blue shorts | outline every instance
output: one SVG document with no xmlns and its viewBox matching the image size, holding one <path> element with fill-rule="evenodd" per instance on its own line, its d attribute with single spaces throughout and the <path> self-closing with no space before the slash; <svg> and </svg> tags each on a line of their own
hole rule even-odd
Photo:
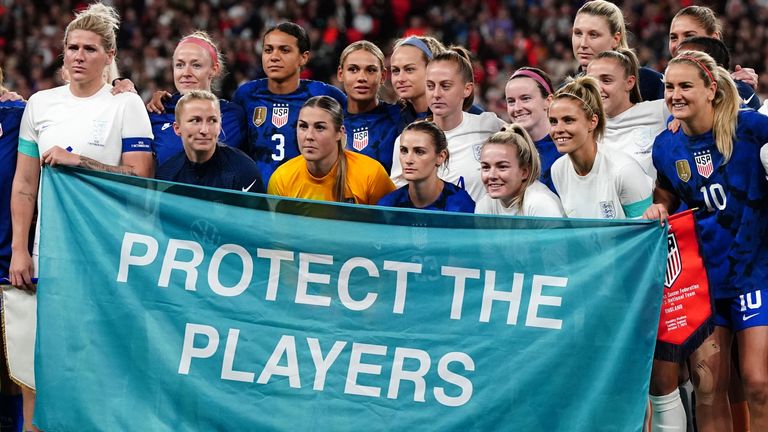
<svg viewBox="0 0 768 432">
<path fill-rule="evenodd" d="M 720 299 L 715 301 L 715 311 L 714 321 L 715 325 L 728 328 L 735 332 L 748 328 L 760 326 L 768 326 L 768 289 L 760 289 L 728 299 Z"/>
</svg>

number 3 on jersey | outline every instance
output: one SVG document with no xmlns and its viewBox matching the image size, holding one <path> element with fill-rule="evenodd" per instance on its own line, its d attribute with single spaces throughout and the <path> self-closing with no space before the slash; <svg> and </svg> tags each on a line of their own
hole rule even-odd
<svg viewBox="0 0 768 432">
<path fill-rule="evenodd" d="M 722 186 L 719 183 L 715 183 L 708 186 L 703 186 L 699 189 L 702 193 L 708 212 L 712 212 L 716 210 L 724 210 L 727 204 L 727 200 L 725 192 Z"/>
<path fill-rule="evenodd" d="M 284 159 L 285 155 L 285 139 L 284 135 L 280 134 L 275 134 L 271 137 L 271 141 L 276 142 L 274 150 L 272 156 L 272 160 L 276 161 L 280 161 Z"/>
</svg>

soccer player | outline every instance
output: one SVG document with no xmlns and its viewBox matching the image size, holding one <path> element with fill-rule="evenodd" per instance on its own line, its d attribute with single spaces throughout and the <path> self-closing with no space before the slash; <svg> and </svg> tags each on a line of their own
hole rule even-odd
<svg viewBox="0 0 768 432">
<path fill-rule="evenodd" d="M 549 120 L 547 114 L 552 97 L 552 81 L 548 74 L 538 68 L 528 67 L 521 67 L 511 75 L 505 86 L 505 94 L 508 113 L 512 121 L 523 127 L 532 139 L 538 152 L 541 166 L 541 174 L 540 181 L 554 191 L 554 186 L 551 180 L 551 165 L 561 156 L 551 138 Z"/>
<path fill-rule="evenodd" d="M 492 135 L 483 145 L 480 157 L 482 180 L 488 192 L 477 204 L 475 212 L 481 214 L 557 217 L 563 217 L 564 213 L 560 200 L 552 191 L 538 180 L 541 173 L 541 165 L 536 147 L 527 131 L 520 125 L 515 123 Z"/>
<path fill-rule="evenodd" d="M 465 189 L 476 203 L 486 193 L 480 177 L 479 159 L 481 146 L 490 135 L 500 130 L 506 124 L 493 113 L 489 112 L 478 115 L 462 111 L 466 101 L 471 100 L 474 89 L 473 71 L 470 63 L 465 56 L 455 50 L 448 50 L 433 57 L 427 68 L 426 79 L 427 95 L 434 122 L 445 134 L 448 141 L 448 150 L 451 156 L 445 168 L 440 171 L 441 178 Z M 391 176 L 396 185 L 403 186 L 406 182 L 402 175 L 402 167 L 396 153 L 393 157 L 393 165 Z M 399 138 L 394 145 L 399 153 Z"/>
<path fill-rule="evenodd" d="M 760 157 L 761 150 L 768 141 L 768 118 L 750 110 L 739 110 L 741 100 L 729 72 L 717 65 L 709 55 L 696 51 L 683 51 L 671 60 L 665 74 L 666 100 L 672 114 L 682 124 L 678 132 L 665 131 L 655 140 L 652 159 L 658 172 L 653 204 L 644 213 L 645 218 L 665 220 L 683 202 L 690 208 L 696 208 L 696 220 L 703 256 L 715 302 L 715 330 L 691 358 L 696 394 L 696 415 L 699 431 L 729 431 L 732 427 L 728 393 L 732 338 L 737 338 L 741 374 L 749 407 L 751 431 L 768 430 L 768 306 L 765 282 L 768 278 L 768 183 Z"/>
<path fill-rule="evenodd" d="M 9 269 L 12 252 L 12 234 L 10 202 L 11 198 L 11 188 L 16 165 L 18 143 L 19 127 L 25 105 L 23 101 L 10 100 L 0 102 L 0 285 L 9 285 Z M 18 386 L 9 379 L 7 367 L 6 354 L 2 335 L 0 335 L 0 388 L 0 424 L 7 425 L 14 430 L 20 429 L 22 425 L 21 409 L 22 405 L 21 397 Z M 0 67 L 0 94 L 4 95 L 8 92 L 3 85 L 3 73 Z"/>
<path fill-rule="evenodd" d="M 378 94 L 386 78 L 383 53 L 377 46 L 368 41 L 363 40 L 352 43 L 342 51 L 337 76 L 342 85 L 347 96 L 347 108 L 344 119 L 344 124 L 347 134 L 347 142 L 352 143 L 349 149 L 359 152 L 379 161 L 389 174 L 391 167 L 394 142 L 399 133 L 400 107 L 380 100 Z"/>
<path fill-rule="evenodd" d="M 267 190 L 268 194 L 297 198 L 363 204 L 374 204 L 385 195 L 395 189 L 381 164 L 365 155 L 345 149 L 346 134 L 343 124 L 343 108 L 335 99 L 328 96 L 315 96 L 307 101 L 298 114 L 297 139 L 301 153 L 278 168 L 270 179 Z"/>
<path fill-rule="evenodd" d="M 449 161 L 448 144 L 444 133 L 438 126 L 431 122 L 423 120 L 414 122 L 407 126 L 400 137 L 400 147 L 399 158 L 400 164 L 403 168 L 403 177 L 407 181 L 406 185 L 388 194 L 378 201 L 378 205 L 394 207 L 411 208 L 456 212 L 473 213 L 475 209 L 475 203 L 467 192 L 453 184 L 441 180 L 438 176 L 438 169 Z"/>
<path fill-rule="evenodd" d="M 391 82 L 402 108 L 400 125 L 398 129 L 402 130 L 413 121 L 426 118 L 429 114 L 429 105 L 426 93 L 426 73 L 427 65 L 435 55 L 445 51 L 445 47 L 437 40 L 428 36 L 413 36 L 396 41 L 390 60 L 391 74 Z"/>
<path fill-rule="evenodd" d="M 577 78 L 557 91 L 550 106 L 549 115 L 552 137 L 559 151 L 568 155 L 557 160 L 552 166 L 552 178 L 567 217 L 584 218 L 619 219 L 639 217 L 651 202 L 651 182 L 637 162 L 626 154 L 607 148 L 600 148 L 596 145 L 602 138 L 605 128 L 605 118 L 598 81 L 591 77 L 586 76 Z"/>
<path fill-rule="evenodd" d="M 151 150 L 152 133 L 147 113 L 141 100 L 136 94 L 129 92 L 112 96 L 105 71 L 113 62 L 116 50 L 116 32 L 119 26 L 119 19 L 115 10 L 100 3 L 93 3 L 66 27 L 64 42 L 64 67 L 71 81 L 66 85 L 33 94 L 25 109 L 20 127 L 17 165 L 12 188 L 11 204 L 13 228 L 13 245 L 10 272 L 11 283 L 18 288 L 35 289 L 32 279 L 37 269 L 37 236 L 33 247 L 35 259 L 29 254 L 28 240 L 37 198 L 41 164 L 55 166 L 60 165 L 77 166 L 111 172 L 150 177 L 154 167 Z M 25 430 L 35 430 L 31 422 L 34 403 L 34 393 L 30 388 L 22 387 L 25 401 Z"/>
<path fill-rule="evenodd" d="M 175 118 L 173 129 L 183 143 L 183 152 L 173 156 L 158 168 L 155 178 L 183 183 L 249 192 L 263 193 L 265 189 L 254 161 L 239 149 L 222 144 L 218 141 L 222 126 L 222 115 L 220 111 L 220 101 L 213 93 L 203 90 L 190 90 L 175 105 Z"/>
<path fill-rule="evenodd" d="M 579 9 L 575 17 L 572 32 L 572 46 L 573 52 L 580 66 L 580 75 L 584 74 L 589 63 L 601 52 L 618 48 L 628 48 L 626 25 L 620 8 L 614 4 L 604 0 L 594 0 L 586 3 Z M 638 80 L 643 101 L 663 99 L 664 94 L 663 77 L 659 72 L 643 66 L 639 71 Z"/>
<path fill-rule="evenodd" d="M 244 108 L 248 125 L 249 152 L 259 168 L 262 179 L 267 183 L 275 169 L 283 163 L 299 155 L 296 126 L 300 108 L 310 97 L 327 94 L 337 100 L 341 106 L 346 106 L 346 96 L 335 87 L 322 82 L 300 79 L 300 72 L 310 58 L 310 40 L 305 30 L 297 24 L 290 22 L 284 22 L 268 29 L 263 36 L 262 65 L 267 78 L 252 81 L 242 84 L 235 93 L 233 100 Z"/>
<path fill-rule="evenodd" d="M 651 150 L 655 137 L 667 127 L 667 120 L 670 114 L 663 100 L 642 101 L 638 84 L 638 61 L 632 49 L 619 49 L 600 52 L 588 65 L 587 74 L 599 81 L 603 106 L 606 117 L 606 128 L 603 138 L 598 144 L 603 147 L 623 152 L 635 159 L 652 180 L 656 175 L 651 158 Z"/>
<path fill-rule="evenodd" d="M 671 56 L 676 56 L 684 39 L 693 36 L 704 36 L 722 39 L 723 35 L 722 28 L 714 11 L 706 6 L 693 5 L 684 8 L 677 12 L 670 25 L 668 49 Z M 735 82 L 744 105 L 756 110 L 760 108 L 760 101 L 755 93 L 758 77 L 753 68 L 743 68 L 736 64 L 736 69 L 731 75 Z M 722 65 L 727 69 L 730 65 Z"/>
<path fill-rule="evenodd" d="M 173 126 L 175 119 L 175 107 L 182 96 L 193 90 L 203 90 L 211 92 L 220 77 L 224 75 L 224 67 L 223 58 L 216 45 L 205 31 L 196 31 L 180 39 L 173 54 L 173 74 L 176 93 L 158 92 L 162 102 L 156 103 L 156 96 L 148 105 L 154 138 L 153 149 L 158 167 L 171 157 L 183 152 L 183 146 L 180 138 L 175 132 Z M 221 135 L 218 142 L 246 151 L 248 145 L 245 112 L 241 106 L 223 99 L 219 99 L 221 114 Z"/>
</svg>

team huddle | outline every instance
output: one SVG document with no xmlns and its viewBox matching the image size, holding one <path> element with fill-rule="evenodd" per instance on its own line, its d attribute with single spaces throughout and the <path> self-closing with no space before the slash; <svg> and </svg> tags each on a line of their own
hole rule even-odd
<svg viewBox="0 0 768 432">
<path fill-rule="evenodd" d="M 768 119 L 754 93 L 757 77 L 748 67 L 730 74 L 728 53 L 712 10 L 694 5 L 680 10 L 670 25 L 669 51 L 673 56 L 663 74 L 641 66 L 629 45 L 621 9 L 605 0 L 592 0 L 579 9 L 573 22 L 572 47 L 580 67 L 573 78 L 557 87 L 543 69 L 521 66 L 509 77 L 505 90 L 508 120 L 474 105 L 474 76 L 470 51 L 458 46 L 446 47 L 430 36 L 410 36 L 397 40 L 388 61 L 379 46 L 364 40 L 349 44 L 340 55 L 337 76 L 342 90 L 330 84 L 299 78 L 310 57 L 310 40 L 304 28 L 288 21 L 267 29 L 263 35 L 262 64 L 266 78 L 242 83 L 229 102 L 212 93 L 226 66 L 215 42 L 202 30 L 181 38 L 172 56 L 175 92 L 158 92 L 145 106 L 129 80 L 120 79 L 114 62 L 119 19 L 114 9 L 97 2 L 78 14 L 65 31 L 62 74 L 68 84 L 36 93 L 27 101 L 0 102 L 0 160 L 4 165 L 0 228 L 0 275 L 17 288 L 35 290 L 40 225 L 35 223 L 36 209 L 46 204 L 39 199 L 41 165 L 74 166 L 195 185 L 305 199 L 453 212 L 538 217 L 665 220 L 680 209 L 695 209 L 697 231 L 714 301 L 714 331 L 698 349 L 672 361 L 654 360 L 647 428 L 654 431 L 768 430 L 768 302 L 762 303 L 768 277 Z M 25 430 L 32 430 L 35 391 L 23 385 Z M 695 388 L 695 417 L 684 405 L 680 390 L 690 374 Z M 398 99 L 394 104 L 382 100 L 378 94 L 388 77 Z"/>
</svg>

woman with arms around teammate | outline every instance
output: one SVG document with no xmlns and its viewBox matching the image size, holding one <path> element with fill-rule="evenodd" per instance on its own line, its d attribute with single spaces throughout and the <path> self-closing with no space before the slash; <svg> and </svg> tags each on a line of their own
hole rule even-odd
<svg viewBox="0 0 768 432">
<path fill-rule="evenodd" d="M 433 57 L 428 66 L 426 76 L 427 97 L 432 114 L 432 120 L 445 133 L 448 143 L 448 151 L 451 156 L 445 168 L 440 170 L 440 178 L 465 189 L 476 202 L 486 194 L 480 176 L 479 158 L 481 146 L 490 135 L 500 130 L 506 124 L 493 113 L 488 112 L 478 115 L 464 112 L 463 108 L 473 97 L 474 86 L 472 66 L 467 58 L 460 51 L 448 50 Z M 402 169 L 398 155 L 394 153 L 391 177 L 397 186 L 403 186 L 406 182 L 402 175 Z M 395 147 L 399 153 L 399 138 L 395 143 Z"/>
<path fill-rule="evenodd" d="M 32 277 L 36 275 L 39 235 L 35 236 L 32 257 L 29 252 L 28 240 L 36 204 L 43 207 L 45 202 L 37 202 L 41 169 L 41 164 L 75 166 L 130 175 L 151 176 L 154 168 L 151 150 L 152 133 L 147 113 L 140 98 L 134 93 L 127 92 L 112 96 L 109 82 L 115 77 L 105 71 L 110 71 L 116 52 L 116 34 L 120 21 L 115 9 L 96 2 L 77 15 L 66 28 L 64 38 L 64 68 L 71 81 L 66 85 L 34 94 L 25 108 L 20 127 L 17 165 L 12 188 L 11 205 L 13 228 L 13 242 L 10 272 L 11 283 L 16 287 L 33 289 Z M 25 430 L 35 430 L 31 422 L 34 405 L 34 391 L 23 385 L 25 412 Z"/>
<path fill-rule="evenodd" d="M 346 97 L 338 88 L 322 82 L 300 79 L 301 70 L 308 63 L 310 56 L 310 39 L 305 30 L 297 24 L 288 21 L 267 29 L 263 37 L 262 66 L 267 78 L 247 82 L 241 85 L 234 94 L 233 101 L 244 108 L 248 126 L 249 153 L 259 167 L 261 178 L 267 183 L 275 169 L 286 161 L 299 155 L 296 129 L 299 111 L 304 103 L 313 96 L 327 95 L 337 100 L 342 107 L 346 106 Z"/>
<path fill-rule="evenodd" d="M 349 149 L 366 155 L 379 161 L 389 174 L 391 167 L 394 142 L 399 133 L 398 129 L 400 121 L 400 107 L 380 100 L 378 94 L 386 78 L 383 53 L 377 46 L 368 41 L 363 40 L 351 44 L 345 48 L 341 55 L 337 75 L 347 96 L 347 109 L 345 113 L 344 124 L 347 134 L 347 142 L 352 144 Z"/>
<path fill-rule="evenodd" d="M 554 186 L 551 180 L 551 166 L 561 155 L 554 144 L 550 135 L 550 126 L 547 114 L 552 97 L 552 83 L 549 75 L 539 69 L 531 67 L 520 67 L 509 79 L 505 87 L 505 94 L 507 106 L 507 111 L 512 121 L 523 127 L 532 139 L 538 152 L 541 166 L 541 174 L 540 181 L 554 191 Z"/>
<path fill-rule="evenodd" d="M 438 168 L 446 164 L 449 158 L 448 145 L 444 132 L 432 122 L 423 120 L 414 122 L 407 126 L 400 137 L 400 147 L 399 160 L 403 170 L 403 177 L 408 183 L 404 186 L 388 194 L 378 201 L 378 205 L 384 206 L 471 213 L 475 211 L 475 203 L 465 190 L 442 180 L 438 176 Z"/>
<path fill-rule="evenodd" d="M 768 278 L 768 182 L 765 169 L 760 160 L 760 153 L 768 139 L 768 118 L 750 110 L 739 110 L 740 98 L 730 75 L 707 55 L 696 51 L 684 51 L 670 61 L 665 75 L 666 101 L 672 114 L 682 124 L 678 132 L 665 131 L 656 139 L 653 149 L 653 161 L 658 173 L 653 205 L 644 213 L 645 218 L 665 220 L 683 202 L 690 208 L 696 208 L 696 224 L 710 285 L 715 299 L 715 331 L 691 357 L 693 380 L 696 385 L 696 415 L 699 431 L 730 431 L 732 426 L 728 395 L 731 345 L 734 335 L 738 342 L 740 368 L 750 412 L 751 431 L 768 430 L 768 306 L 765 282 Z"/>
<path fill-rule="evenodd" d="M 191 90 L 202 90 L 211 92 L 218 79 L 224 75 L 223 57 L 212 39 L 204 31 L 195 31 L 181 39 L 174 51 L 172 61 L 174 82 L 177 93 L 160 92 L 164 101 L 161 106 L 156 107 L 154 101 L 148 105 L 154 138 L 153 147 L 158 167 L 171 157 L 184 151 L 181 140 L 172 127 L 175 120 L 175 108 L 180 98 Z M 219 142 L 246 151 L 247 135 L 245 112 L 241 106 L 223 99 L 219 99 L 222 131 Z"/>
<path fill-rule="evenodd" d="M 564 213 L 559 198 L 552 191 L 539 181 L 541 166 L 537 149 L 526 130 L 521 125 L 512 124 L 503 131 L 495 133 L 483 145 L 480 158 L 482 180 L 488 192 L 477 204 L 475 212 L 481 214 L 492 214 L 530 216 L 563 217 Z"/>
<path fill-rule="evenodd" d="M 579 77 L 564 86 L 555 93 L 549 112 L 552 137 L 559 151 L 568 155 L 557 160 L 552 166 L 552 178 L 567 217 L 586 218 L 619 219 L 639 217 L 651 202 L 651 182 L 637 162 L 622 152 L 598 147 L 597 142 L 601 141 L 605 128 L 605 119 L 598 81 L 591 77 Z"/>
<path fill-rule="evenodd" d="M 604 0 L 594 0 L 586 3 L 579 9 L 575 17 L 572 32 L 572 47 L 574 55 L 579 63 L 580 75 L 584 74 L 589 63 L 601 52 L 618 48 L 629 49 L 626 26 L 621 9 L 614 4 Z M 663 99 L 664 94 L 663 77 L 660 73 L 647 67 L 643 67 L 639 69 L 638 79 L 642 100 L 656 100 Z"/>
<path fill-rule="evenodd" d="M 268 184 L 267 193 L 280 196 L 317 200 L 364 204 L 375 204 L 385 195 L 395 189 L 381 164 L 367 156 L 345 149 L 346 134 L 343 124 L 343 113 L 341 105 L 334 99 L 328 96 L 317 96 L 308 100 L 299 112 L 297 131 L 297 138 L 301 154 L 282 165 L 277 169 Z"/>
</svg>

